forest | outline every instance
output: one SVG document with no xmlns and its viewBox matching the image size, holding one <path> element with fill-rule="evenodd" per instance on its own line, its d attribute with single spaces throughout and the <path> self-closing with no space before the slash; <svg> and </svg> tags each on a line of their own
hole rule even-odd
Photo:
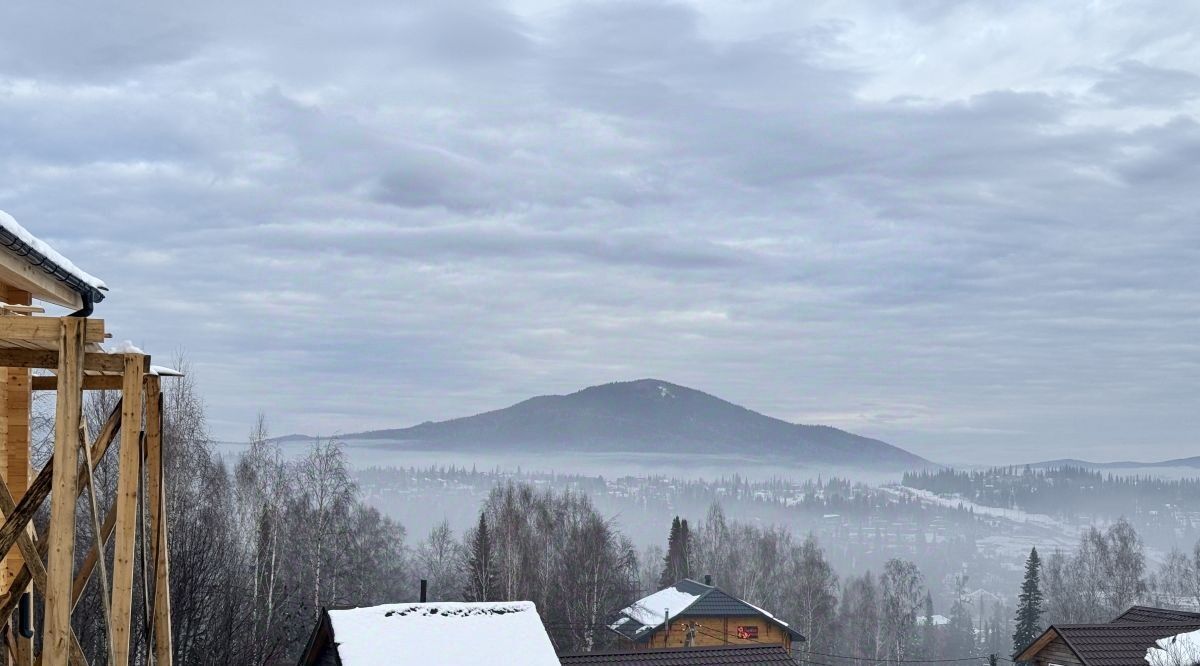
<svg viewBox="0 0 1200 666">
<path fill-rule="evenodd" d="M 1155 512 L 1166 508 L 1195 507 L 1200 500 L 1200 478 L 1166 479 L 1149 476 L 1123 476 L 1070 465 L 1034 469 L 1027 466 L 994 467 L 986 470 L 966 471 L 947 468 L 904 473 L 902 485 L 946 495 L 956 495 L 980 504 L 1065 517 L 1109 516 L 1116 517 Z"/>
<path fill-rule="evenodd" d="M 429 582 L 430 600 L 533 600 L 558 650 L 583 651 L 611 647 L 614 635 L 605 626 L 614 611 L 680 577 L 712 576 L 717 586 L 790 622 L 808 638 L 801 658 L 815 664 L 895 663 L 1012 654 L 1014 607 L 996 601 L 979 610 L 968 596 L 970 579 L 964 574 L 953 576 L 951 601 L 935 608 L 930 590 L 947 582 L 927 579 L 913 562 L 894 557 L 875 570 L 842 577 L 818 538 L 775 526 L 730 519 L 716 502 L 699 519 L 664 515 L 662 545 L 639 551 L 583 492 L 540 488 L 520 481 L 497 485 L 481 500 L 475 525 L 457 535 L 444 523 L 416 536 L 365 503 L 340 444 L 331 440 L 316 441 L 303 457 L 285 457 L 269 436 L 265 417 L 253 427 L 247 452 L 230 461 L 216 455 L 207 429 L 204 403 L 192 378 L 186 377 L 166 385 L 164 441 L 167 460 L 172 606 L 177 661 L 190 664 L 293 664 L 321 608 L 365 605 L 416 600 L 421 578 Z M 1136 602 L 1183 607 L 1200 606 L 1200 544 L 1190 552 L 1173 551 L 1159 568 L 1150 567 L 1141 538 L 1129 523 L 1118 520 L 1105 529 L 1090 528 L 1073 551 L 1048 553 L 1042 569 L 1043 622 L 1104 621 Z M 74 616 L 75 629 L 89 657 L 103 661 L 103 610 L 94 576 Z M 89 423 L 99 424 L 116 398 L 96 391 L 86 408 Z M 114 493 L 115 473 L 110 460 L 97 469 L 97 485 L 106 504 Z M 144 663 L 144 618 L 134 615 L 138 662 Z M 43 427 L 38 438 L 43 457 L 51 437 Z M 91 509 L 81 499 L 80 514 Z"/>
</svg>

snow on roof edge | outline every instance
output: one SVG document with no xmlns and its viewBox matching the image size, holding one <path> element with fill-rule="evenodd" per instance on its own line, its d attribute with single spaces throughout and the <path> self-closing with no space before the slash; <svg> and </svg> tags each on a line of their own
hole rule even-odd
<svg viewBox="0 0 1200 666">
<path fill-rule="evenodd" d="M 64 271 L 74 276 L 84 283 L 98 290 L 107 290 L 108 288 L 104 281 L 84 271 L 48 244 L 38 238 L 28 231 L 7 212 L 0 210 L 0 226 L 7 230 L 22 242 L 44 256 Z"/>
<path fill-rule="evenodd" d="M 1158 639 L 1155 646 L 1148 648 L 1144 657 L 1145 661 L 1151 666 L 1176 666 L 1180 664 L 1190 664 L 1200 662 L 1200 630 L 1195 630 Z"/>
</svg>

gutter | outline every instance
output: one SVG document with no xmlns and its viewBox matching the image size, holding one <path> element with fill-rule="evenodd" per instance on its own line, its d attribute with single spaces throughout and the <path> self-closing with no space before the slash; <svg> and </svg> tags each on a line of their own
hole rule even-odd
<svg viewBox="0 0 1200 666">
<path fill-rule="evenodd" d="M 5 227 L 0 226 L 0 244 L 35 267 L 40 269 L 47 274 L 66 285 L 81 296 L 83 303 L 83 309 L 71 316 L 89 316 L 95 303 L 102 301 L 106 295 L 102 291 L 88 284 L 72 273 L 65 270 L 55 262 L 23 241 Z"/>
</svg>

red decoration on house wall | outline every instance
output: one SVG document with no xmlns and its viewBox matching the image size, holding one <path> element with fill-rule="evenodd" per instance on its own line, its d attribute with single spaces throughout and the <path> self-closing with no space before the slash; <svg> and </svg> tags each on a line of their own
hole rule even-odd
<svg viewBox="0 0 1200 666">
<path fill-rule="evenodd" d="M 745 640 L 756 639 L 758 638 L 758 626 L 736 626 L 736 634 L 737 638 Z"/>
</svg>

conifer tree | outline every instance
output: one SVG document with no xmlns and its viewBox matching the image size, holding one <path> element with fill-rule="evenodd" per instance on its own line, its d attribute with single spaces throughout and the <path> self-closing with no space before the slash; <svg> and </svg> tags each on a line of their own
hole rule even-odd
<svg viewBox="0 0 1200 666">
<path fill-rule="evenodd" d="M 470 539 L 468 559 L 468 568 L 469 578 L 467 588 L 464 592 L 464 596 L 467 601 L 498 601 L 499 586 L 491 539 L 484 513 L 481 511 L 478 524 Z"/>
<path fill-rule="evenodd" d="M 1040 589 L 1040 561 L 1036 548 L 1032 548 L 1026 563 L 1024 579 L 1018 602 L 1018 607 L 1015 619 L 1016 627 L 1013 637 L 1014 654 L 1021 651 L 1037 638 L 1041 630 L 1041 622 L 1043 595 Z"/>
<path fill-rule="evenodd" d="M 927 658 L 932 658 L 936 651 L 937 644 L 936 637 L 937 630 L 934 619 L 933 604 L 931 594 L 927 591 L 925 596 L 923 613 L 924 617 L 922 631 L 922 654 Z"/>
<path fill-rule="evenodd" d="M 664 557 L 664 567 L 660 576 L 659 585 L 660 589 L 672 586 L 679 580 L 690 577 L 690 532 L 687 521 L 676 516 L 673 520 L 669 533 L 667 551 Z"/>
</svg>

